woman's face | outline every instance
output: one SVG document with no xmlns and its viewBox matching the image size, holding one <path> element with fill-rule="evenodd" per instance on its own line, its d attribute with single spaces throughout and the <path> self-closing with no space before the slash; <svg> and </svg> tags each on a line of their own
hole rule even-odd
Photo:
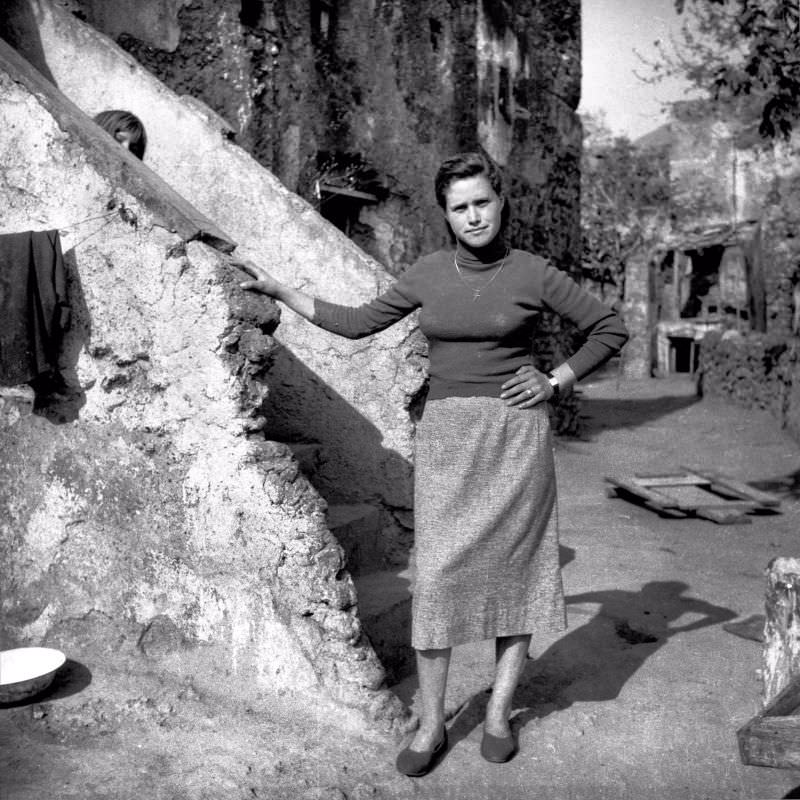
<svg viewBox="0 0 800 800">
<path fill-rule="evenodd" d="M 492 242 L 500 230 L 504 198 L 494 191 L 488 178 L 483 174 L 453 181 L 445 191 L 445 217 L 457 239 L 464 244 L 472 248 L 484 247 Z"/>
</svg>

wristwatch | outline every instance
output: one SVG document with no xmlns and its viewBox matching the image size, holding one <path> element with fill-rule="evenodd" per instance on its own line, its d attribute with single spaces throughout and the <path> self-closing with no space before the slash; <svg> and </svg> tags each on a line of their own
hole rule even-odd
<svg viewBox="0 0 800 800">
<path fill-rule="evenodd" d="M 553 394 L 551 398 L 550 398 L 552 402 L 557 402 L 560 398 L 560 385 L 557 377 L 550 371 L 547 376 L 549 383 L 553 390 Z"/>
</svg>

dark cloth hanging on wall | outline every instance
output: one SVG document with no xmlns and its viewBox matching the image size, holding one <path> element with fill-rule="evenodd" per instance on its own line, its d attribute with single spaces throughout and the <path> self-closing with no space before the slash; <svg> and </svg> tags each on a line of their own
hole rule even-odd
<svg viewBox="0 0 800 800">
<path fill-rule="evenodd" d="M 67 303 L 65 270 L 59 234 L 57 230 L 0 234 L 0 385 L 14 385 L 26 383 L 45 373 L 56 370 L 63 334 L 69 322 L 69 307 Z"/>
</svg>

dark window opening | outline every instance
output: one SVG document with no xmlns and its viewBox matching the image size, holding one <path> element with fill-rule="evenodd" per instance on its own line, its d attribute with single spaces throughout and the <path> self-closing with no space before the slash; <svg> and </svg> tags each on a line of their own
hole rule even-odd
<svg viewBox="0 0 800 800">
<path fill-rule="evenodd" d="M 326 40 L 331 39 L 334 20 L 334 4 L 325 0 L 313 0 L 311 4 L 311 24 L 312 34 L 322 40 Z"/>
<path fill-rule="evenodd" d="M 676 373 L 694 374 L 698 366 L 699 360 L 699 347 L 693 338 L 689 337 L 685 337 L 669 336 L 671 354 L 670 355 L 671 364 L 670 371 Z"/>
<path fill-rule="evenodd" d="M 239 18 L 240 22 L 244 27 L 255 28 L 260 26 L 261 21 L 264 10 L 264 0 L 241 0 Z"/>
<path fill-rule="evenodd" d="M 684 305 L 680 312 L 681 318 L 691 318 L 699 316 L 703 308 L 703 299 L 708 296 L 712 288 L 718 286 L 720 265 L 725 248 L 721 245 L 715 245 L 701 250 L 690 251 L 692 266 L 692 271 L 689 279 L 688 296 Z"/>
<path fill-rule="evenodd" d="M 498 110 L 507 123 L 512 123 L 513 119 L 513 100 L 510 89 L 511 85 L 511 77 L 509 69 L 504 66 L 499 68 L 498 81 L 498 97 L 497 102 Z"/>
<path fill-rule="evenodd" d="M 429 21 L 430 39 L 431 45 L 434 51 L 439 51 L 439 46 L 440 38 L 443 30 L 441 21 L 431 17 Z"/>
</svg>

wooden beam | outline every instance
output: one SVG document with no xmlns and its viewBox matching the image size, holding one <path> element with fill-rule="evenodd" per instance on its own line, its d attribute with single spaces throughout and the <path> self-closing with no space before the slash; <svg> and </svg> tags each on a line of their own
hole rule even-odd
<svg viewBox="0 0 800 800">
<path fill-rule="evenodd" d="M 714 486 L 718 486 L 722 491 L 726 491 L 744 498 L 751 499 L 764 506 L 772 508 L 780 505 L 781 499 L 773 494 L 759 490 L 745 483 L 718 472 L 714 471 L 707 471 L 693 470 L 696 474 L 707 480 Z"/>
<path fill-rule="evenodd" d="M 637 483 L 631 482 L 624 479 L 609 477 L 605 477 L 606 481 L 630 493 L 650 502 L 654 505 L 665 509 L 672 508 L 676 508 L 680 505 L 676 500 L 663 493 L 651 491 L 650 489 Z"/>
<path fill-rule="evenodd" d="M 377 203 L 379 198 L 375 195 L 347 187 L 342 187 L 330 184 L 320 183 L 320 191 L 328 194 L 346 197 L 359 200 L 370 203 Z"/>
<path fill-rule="evenodd" d="M 644 485 L 649 487 L 666 486 L 704 485 L 710 482 L 695 474 L 682 471 L 683 472 L 672 474 L 648 475 L 636 474 L 632 480 L 638 485 Z"/>
<path fill-rule="evenodd" d="M 743 509 L 730 509 L 723 507 L 697 507 L 694 512 L 697 517 L 703 518 L 719 524 L 748 524 L 752 522 Z"/>
</svg>

